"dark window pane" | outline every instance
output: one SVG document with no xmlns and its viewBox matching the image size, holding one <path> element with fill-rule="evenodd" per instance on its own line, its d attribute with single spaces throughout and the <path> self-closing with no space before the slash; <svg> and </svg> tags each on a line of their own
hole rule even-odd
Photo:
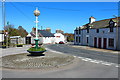
<svg viewBox="0 0 120 80">
<path fill-rule="evenodd" d="M 113 38 L 109 38 L 109 47 L 114 47 L 114 39 Z"/>
</svg>

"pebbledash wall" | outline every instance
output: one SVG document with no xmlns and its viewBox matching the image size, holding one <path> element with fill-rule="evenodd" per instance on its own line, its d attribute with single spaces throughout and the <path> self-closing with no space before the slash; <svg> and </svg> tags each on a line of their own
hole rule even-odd
<svg viewBox="0 0 120 80">
<path fill-rule="evenodd" d="M 74 37 L 75 41 L 74 39 L 74 44 L 79 45 L 89 46 L 93 47 L 102 48 L 116 50 L 120 50 L 120 27 L 116 26 L 118 27 L 113 27 L 113 31 L 111 32 L 110 33 L 110 28 L 109 27 L 105 28 L 99 28 L 95 29 L 97 28 L 89 28 L 89 32 L 87 32 L 87 29 L 79 29 L 80 28 L 82 27 L 79 27 L 78 29 L 74 30 Z M 110 46 L 111 42 L 110 44 L 110 39 L 111 39 L 115 40 L 113 41 L 114 45 L 112 46 Z M 99 42 L 99 37 L 101 39 Z M 106 38 L 106 41 L 103 40 Z M 97 29 L 99 30 L 97 32 Z M 78 30 L 78 32 L 75 31 Z M 95 40 L 96 37 L 96 42 Z"/>
<path fill-rule="evenodd" d="M 116 37 L 117 34 L 117 30 L 116 32 L 117 28 L 115 27 L 113 31 L 114 32 L 110 32 L 109 28 L 103 28 L 99 29 L 99 33 L 96 32 L 96 29 L 90 29 L 88 34 L 86 29 L 81 30 L 80 34 L 76 34 L 75 32 L 75 39 L 74 44 L 82 45 L 94 47 L 94 40 L 95 36 L 97 39 L 100 38 L 101 38 L 101 47 L 102 49 L 104 45 L 103 40 L 105 37 L 107 40 L 107 44 L 106 42 L 107 46 L 106 44 L 106 49 L 111 49 L 116 50 L 116 44 L 118 44 L 120 45 L 120 39 L 119 39 L 118 42 L 119 43 L 116 43 L 117 39 L 116 41 L 117 35 Z M 114 47 L 109 47 L 109 39 L 112 38 L 114 39 Z M 97 46 L 95 47 L 98 47 L 98 40 L 97 41 L 97 45 L 96 43 Z M 87 36 L 88 38 L 88 44 L 87 41 Z M 120 50 L 120 46 L 119 45 L 118 47 Z M 119 35 L 120 34 L 120 32 L 119 30 L 119 34 L 118 32 Z M 118 27 L 119 29 L 120 30 L 120 27 Z M 78 40 L 76 40 L 77 37 Z M 120 36 L 120 35 L 119 36 L 119 38 L 120 38 Z M 80 41 L 79 39 L 80 37 Z"/>
</svg>

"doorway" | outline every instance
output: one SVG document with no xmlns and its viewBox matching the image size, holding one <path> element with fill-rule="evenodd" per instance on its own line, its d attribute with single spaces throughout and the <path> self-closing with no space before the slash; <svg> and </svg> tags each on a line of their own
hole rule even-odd
<svg viewBox="0 0 120 80">
<path fill-rule="evenodd" d="M 101 48 L 101 38 L 99 38 L 98 41 L 98 48 Z"/>
<path fill-rule="evenodd" d="M 97 37 L 94 37 L 94 46 L 96 49 L 97 45 Z"/>
<path fill-rule="evenodd" d="M 26 44 L 31 44 L 31 37 L 26 37 Z"/>
<path fill-rule="evenodd" d="M 103 41 L 103 48 L 106 49 L 107 45 L 107 38 L 104 38 Z"/>
</svg>

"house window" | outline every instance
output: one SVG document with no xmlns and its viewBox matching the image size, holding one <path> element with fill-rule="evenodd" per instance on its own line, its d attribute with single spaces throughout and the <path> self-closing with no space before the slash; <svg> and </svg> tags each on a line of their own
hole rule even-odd
<svg viewBox="0 0 120 80">
<path fill-rule="evenodd" d="M 78 37 L 76 37 L 76 42 L 78 42 Z"/>
<path fill-rule="evenodd" d="M 110 32 L 113 32 L 113 27 L 110 27 Z"/>
<path fill-rule="evenodd" d="M 79 36 L 79 38 L 79 44 L 81 41 Z"/>
<path fill-rule="evenodd" d="M 81 30 L 79 30 L 79 34 L 81 34 Z"/>
<path fill-rule="evenodd" d="M 96 33 L 99 33 L 99 29 L 96 29 Z"/>
<path fill-rule="evenodd" d="M 113 38 L 109 38 L 109 47 L 114 47 L 114 39 Z"/>
<path fill-rule="evenodd" d="M 60 38 L 60 36 L 55 36 L 58 38 Z"/>
<path fill-rule="evenodd" d="M 76 30 L 76 34 L 78 34 L 78 30 Z"/>
<path fill-rule="evenodd" d="M 87 28 L 87 33 L 89 33 L 89 28 Z"/>
<path fill-rule="evenodd" d="M 89 41 L 89 37 L 87 37 L 87 42 L 86 40 L 87 44 Z"/>
</svg>

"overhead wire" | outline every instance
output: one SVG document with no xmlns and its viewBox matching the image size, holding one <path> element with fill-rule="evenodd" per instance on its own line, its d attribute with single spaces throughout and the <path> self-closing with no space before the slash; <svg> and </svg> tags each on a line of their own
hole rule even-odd
<svg viewBox="0 0 120 80">
<path fill-rule="evenodd" d="M 47 9 L 55 10 L 68 11 L 83 11 L 88 9 L 68 9 L 58 8 L 46 7 L 34 6 L 36 5 L 23 3 L 18 2 L 18 4 L 26 6 L 26 5 L 30 7 L 37 7 Z M 97 9 L 97 11 L 115 11 L 119 9 L 117 9 Z"/>
<path fill-rule="evenodd" d="M 25 17 L 30 21 L 33 21 L 30 17 L 25 14 L 22 10 L 17 7 L 11 2 L 9 3 L 17 10 Z"/>
<path fill-rule="evenodd" d="M 37 7 L 47 9 L 57 10 L 68 11 L 80 11 L 82 10 L 71 9 L 67 9 L 57 8 L 45 7 L 36 6 L 31 4 L 19 3 L 18 4 L 26 6 L 26 5 L 30 7 Z"/>
</svg>

